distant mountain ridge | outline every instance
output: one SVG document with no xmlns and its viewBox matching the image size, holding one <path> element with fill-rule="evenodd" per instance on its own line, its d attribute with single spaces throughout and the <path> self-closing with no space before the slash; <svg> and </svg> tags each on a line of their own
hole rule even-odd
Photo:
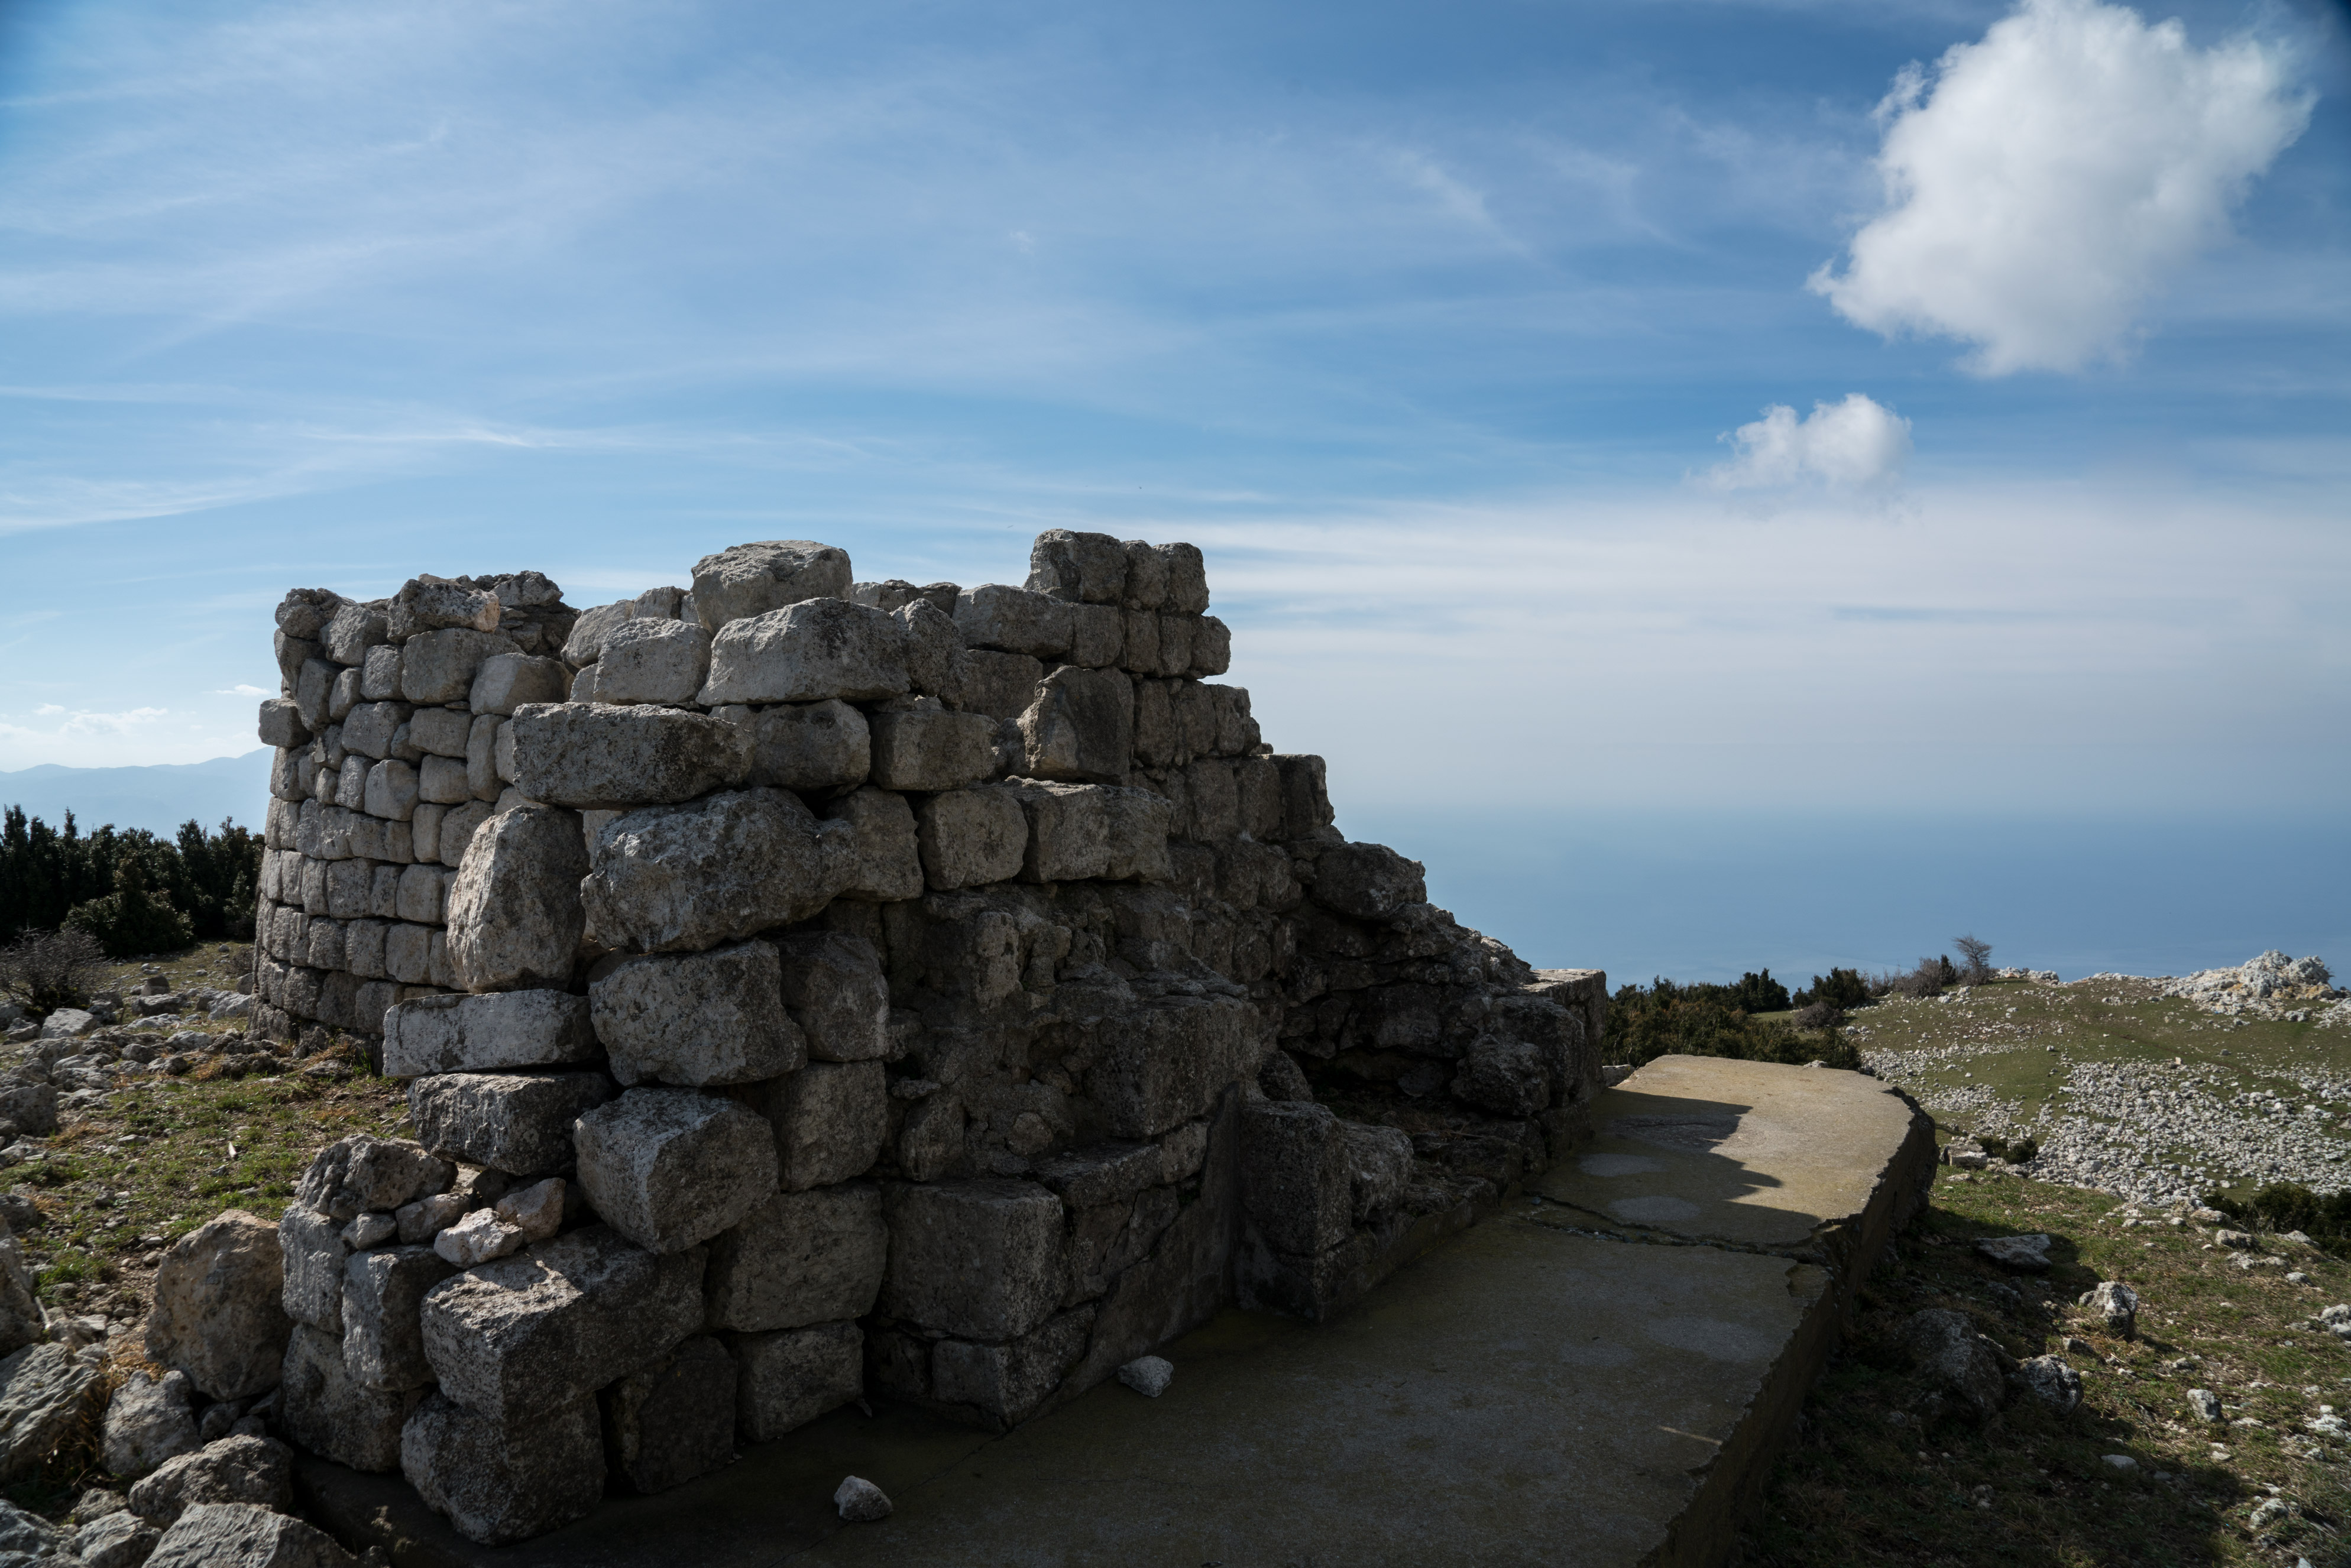
<svg viewBox="0 0 2351 1568">
<path fill-rule="evenodd" d="M 84 831 L 109 823 L 120 829 L 143 828 L 166 837 L 191 818 L 213 829 L 225 817 L 257 831 L 267 809 L 271 751 L 263 747 L 243 755 L 192 764 L 83 768 L 51 764 L 0 773 L 0 806 L 18 806 L 57 828 L 69 810 Z"/>
</svg>

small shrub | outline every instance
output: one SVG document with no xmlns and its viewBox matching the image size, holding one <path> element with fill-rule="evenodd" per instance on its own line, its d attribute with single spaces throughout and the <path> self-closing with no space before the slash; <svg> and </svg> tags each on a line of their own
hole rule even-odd
<svg viewBox="0 0 2351 1568">
<path fill-rule="evenodd" d="M 44 1018 L 59 1009 L 85 1004 L 108 959 L 98 939 L 79 929 L 27 934 L 0 951 L 0 993 Z"/>
<path fill-rule="evenodd" d="M 1633 985 L 1619 988 L 1612 999 L 1604 1043 L 1604 1061 L 1637 1065 L 1665 1054 L 1703 1055 L 1801 1065 L 1817 1060 L 1834 1067 L 1857 1068 L 1859 1052 L 1834 1029 L 1824 1037 L 1801 1030 L 1780 1019 L 1756 1019 L 1740 1004 L 1740 988 L 1717 985 L 1684 985 L 1659 977 L 1647 988 Z"/>
<path fill-rule="evenodd" d="M 1759 973 L 1743 973 L 1737 988 L 1740 1008 L 1750 1014 L 1788 1010 L 1792 1006 L 1786 986 L 1772 977 L 1767 967 Z"/>
<path fill-rule="evenodd" d="M 164 899 L 151 894 L 145 869 L 138 856 L 126 854 L 117 863 L 114 894 L 75 906 L 66 916 L 65 926 L 89 933 L 110 956 L 119 959 L 155 953 L 175 952 L 189 946 L 194 939 L 193 922 Z"/>
</svg>

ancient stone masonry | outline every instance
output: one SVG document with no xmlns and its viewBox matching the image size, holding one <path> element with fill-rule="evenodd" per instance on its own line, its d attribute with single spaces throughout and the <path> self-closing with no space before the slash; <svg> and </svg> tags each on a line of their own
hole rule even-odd
<svg viewBox="0 0 2351 1568">
<path fill-rule="evenodd" d="M 259 915 L 256 1029 L 289 1040 L 322 1029 L 365 1036 L 409 1090 L 417 1143 L 351 1138 L 321 1154 L 278 1228 L 284 1315 L 276 1424 L 299 1445 L 360 1469 L 397 1470 L 474 1540 L 513 1542 L 584 1515 L 608 1490 L 673 1487 L 869 1394 L 1002 1428 L 1085 1390 L 1235 1301 L 1319 1319 L 1338 1310 L 1580 1137 L 1596 1082 L 1604 980 L 1594 971 L 1537 971 L 1427 903 L 1419 864 L 1336 831 L 1322 760 L 1262 745 L 1246 690 L 1217 683 L 1231 652 L 1196 549 L 1054 530 L 1037 538 L 1025 586 L 855 581 L 842 549 L 799 540 L 737 545 L 696 563 L 691 584 L 577 612 L 542 575 L 412 580 L 388 601 L 298 590 L 277 611 L 283 697 L 262 705 L 261 737 L 277 748 Z"/>
</svg>

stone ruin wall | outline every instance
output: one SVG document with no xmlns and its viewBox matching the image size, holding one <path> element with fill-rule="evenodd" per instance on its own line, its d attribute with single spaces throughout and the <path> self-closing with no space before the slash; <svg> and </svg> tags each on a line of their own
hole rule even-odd
<svg viewBox="0 0 2351 1568">
<path fill-rule="evenodd" d="M 1039 1414 L 1237 1301 L 1322 1319 L 1440 1235 L 1472 1221 L 1579 1135 L 1597 1083 L 1604 977 L 1534 969 L 1426 902 L 1420 865 L 1336 831 L 1321 760 L 1262 745 L 1245 689 L 1213 684 L 1230 658 L 1197 549 L 1055 530 L 1037 538 L 1025 587 L 854 581 L 843 550 L 797 541 L 739 545 L 697 563 L 691 584 L 577 612 L 545 576 L 413 580 L 386 601 L 298 590 L 277 613 L 284 697 L 262 705 L 261 738 L 277 747 L 257 930 L 256 1031 L 286 1040 L 358 1033 L 408 1090 L 420 1145 L 348 1139 L 321 1155 L 278 1228 L 288 1329 L 276 1420 L 302 1447 L 360 1469 L 400 1470 L 468 1537 L 515 1541 L 582 1516 L 606 1490 L 673 1486 L 872 1391 L 998 1428 Z"/>
</svg>

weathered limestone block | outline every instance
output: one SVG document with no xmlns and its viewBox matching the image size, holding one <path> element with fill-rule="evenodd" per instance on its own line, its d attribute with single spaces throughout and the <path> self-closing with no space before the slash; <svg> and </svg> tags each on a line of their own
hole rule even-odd
<svg viewBox="0 0 2351 1568">
<path fill-rule="evenodd" d="M 436 1392 L 421 1403 L 404 1427 L 401 1446 L 401 1470 L 427 1505 L 448 1519 L 459 1534 L 486 1545 L 505 1545 L 538 1535 L 590 1514 L 602 1497 L 606 1469 L 597 1400 L 589 1394 L 536 1412 L 528 1421 L 514 1422 L 477 1413 Z"/>
<path fill-rule="evenodd" d="M 260 705 L 258 736 L 262 744 L 281 748 L 306 747 L 313 737 L 302 721 L 298 704 L 283 698 L 265 699 Z"/>
<path fill-rule="evenodd" d="M 297 1202 L 341 1224 L 365 1212 L 390 1211 L 423 1194 L 445 1190 L 454 1177 L 453 1168 L 415 1142 L 361 1134 L 349 1135 L 316 1154 L 296 1190 Z"/>
<path fill-rule="evenodd" d="M 283 1433 L 307 1450 L 358 1470 L 380 1473 L 398 1469 L 401 1427 L 424 1393 L 423 1389 L 381 1390 L 368 1387 L 352 1375 L 344 1360 L 341 1334 L 298 1322 L 285 1354 L 277 1421 Z"/>
<path fill-rule="evenodd" d="M 402 868 L 396 894 L 395 912 L 402 921 L 417 925 L 436 925 L 443 924 L 446 915 L 445 903 L 452 877 L 445 869 L 428 865 L 413 864 Z"/>
<path fill-rule="evenodd" d="M 751 749 L 749 784 L 811 792 L 851 788 L 866 781 L 870 762 L 870 734 L 866 715 L 837 699 L 808 704 L 780 705 L 758 708 L 736 704 L 715 709 L 711 716 L 738 728 L 747 736 Z"/>
<path fill-rule="evenodd" d="M 335 680 L 339 673 L 337 666 L 313 655 L 304 660 L 294 681 L 291 695 L 304 726 L 315 734 L 326 730 L 329 721 L 329 707 Z"/>
<path fill-rule="evenodd" d="M 785 933 L 779 939 L 781 997 L 805 1040 L 809 1057 L 826 1061 L 858 1061 L 881 1059 L 889 1053 L 889 984 L 871 941 L 841 930 Z"/>
<path fill-rule="evenodd" d="M 835 857 L 828 852 L 819 822 L 797 796 L 780 789 L 758 789 L 720 793 L 685 806 L 654 807 L 623 813 L 599 831 L 581 893 L 590 940 L 611 950 L 659 952 L 704 949 L 810 917 L 830 902 L 838 886 Z"/>
<path fill-rule="evenodd" d="M 1540 1048 L 1523 1040 L 1486 1035 L 1472 1042 L 1449 1084 L 1454 1097 L 1497 1116 L 1531 1117 L 1546 1109 L 1552 1102 L 1552 1078 Z"/>
<path fill-rule="evenodd" d="M 1229 628 L 1217 617 L 1203 615 L 1192 623 L 1188 667 L 1183 672 L 1196 679 L 1226 674 L 1230 666 L 1231 637 Z"/>
<path fill-rule="evenodd" d="M 634 617 L 634 601 L 624 600 L 613 603 L 591 608 L 582 612 L 576 621 L 561 653 L 563 662 L 577 671 L 600 661 L 604 642 L 612 630 Z"/>
<path fill-rule="evenodd" d="M 737 1381 L 734 1358 L 716 1337 L 705 1334 L 687 1339 L 668 1354 L 625 1375 L 599 1396 L 609 1472 L 628 1489 L 643 1495 L 663 1491 L 723 1468 L 734 1459 Z"/>
<path fill-rule="evenodd" d="M 596 1213 L 619 1234 L 653 1252 L 670 1253 L 695 1247 L 737 1223 L 776 1192 L 778 1163 L 774 1131 L 760 1115 L 734 1101 L 688 1089 L 638 1087 L 581 1115 L 574 1131 L 580 1187 Z"/>
<path fill-rule="evenodd" d="M 1161 618 L 1156 612 L 1129 610 L 1123 612 L 1122 667 L 1138 677 L 1156 676 L 1161 667 L 1160 627 Z"/>
<path fill-rule="evenodd" d="M 446 1279 L 425 1295 L 421 1315 L 425 1352 L 446 1396 L 496 1420 L 527 1425 L 526 1418 L 580 1398 L 654 1358 L 699 1328 L 703 1317 L 702 1280 L 705 1256 L 698 1248 L 658 1257 L 628 1242 L 608 1226 L 591 1226 Z"/>
<path fill-rule="evenodd" d="M 893 697 L 909 690 L 904 634 L 900 623 L 887 612 L 839 599 L 810 599 L 726 623 L 718 631 L 711 644 L 708 678 L 696 698 L 703 705 L 813 702 L 834 698 L 854 702 Z"/>
<path fill-rule="evenodd" d="M 1043 664 L 1029 654 L 972 647 L 956 654 L 947 688 L 938 693 L 959 710 L 984 714 L 1000 720 L 1016 720 L 1032 700 L 1037 684 L 1043 678 Z"/>
<path fill-rule="evenodd" d="M 302 1521 L 249 1503 L 212 1503 L 192 1507 L 156 1539 L 145 1562 L 156 1568 L 358 1568 L 359 1562 L 324 1531 Z"/>
<path fill-rule="evenodd" d="M 569 685 L 562 662 L 548 656 L 518 653 L 496 653 L 484 660 L 468 690 L 467 706 L 474 716 L 507 716 L 525 704 L 559 704 L 566 700 Z"/>
<path fill-rule="evenodd" d="M 223 1437 L 193 1452 L 175 1458 L 129 1490 L 129 1511 L 166 1529 L 177 1521 L 187 1510 L 197 1506 L 241 1503 L 281 1511 L 292 1508 L 292 1454 L 284 1445 L 263 1437 L 238 1435 Z"/>
<path fill-rule="evenodd" d="M 743 782 L 751 771 L 749 748 L 738 729 L 706 715 L 655 706 L 616 708 L 593 703 L 527 704 L 516 709 L 505 730 L 512 744 L 515 784 L 529 800 L 582 809 L 619 809 L 681 801 Z"/>
<path fill-rule="evenodd" d="M 692 596 L 701 626 L 715 633 L 730 622 L 771 612 L 803 601 L 846 596 L 851 588 L 852 571 L 849 555 L 836 548 L 811 541 L 760 541 L 733 546 L 697 561 L 694 570 Z"/>
<path fill-rule="evenodd" d="M 1181 677 L 1190 666 L 1192 644 L 1198 622 L 1191 616 L 1163 612 L 1158 618 L 1159 657 L 1156 673 L 1163 677 Z"/>
<path fill-rule="evenodd" d="M 342 1232 L 345 1224 L 298 1202 L 288 1206 L 278 1225 L 282 1260 L 282 1310 L 293 1322 L 339 1335 L 342 1333 L 341 1306 L 343 1268 L 351 1249 Z"/>
<path fill-rule="evenodd" d="M 855 1322 L 835 1322 L 807 1328 L 729 1336 L 739 1373 L 737 1426 L 742 1437 L 752 1441 L 775 1441 L 816 1417 L 858 1398 L 862 1391 L 863 1339 Z"/>
<path fill-rule="evenodd" d="M 1061 1201 L 1049 1190 L 1031 1182 L 987 1177 L 933 1184 L 890 1183 L 883 1191 L 892 1243 L 878 1309 L 884 1313 L 962 1337 L 994 1342 L 1015 1339 L 1043 1324 L 1060 1302 L 1065 1280 L 1066 1249 Z"/>
<path fill-rule="evenodd" d="M 547 807 L 522 807 L 496 815 L 477 830 L 449 895 L 450 959 L 463 986 L 475 990 L 568 986 L 584 925 L 579 885 L 590 864 L 577 816 Z"/>
<path fill-rule="evenodd" d="M 611 1053 L 611 1071 L 624 1084 L 656 1082 L 690 1086 L 756 1082 L 798 1070 L 808 1058 L 802 1030 L 785 1009 L 781 963 L 774 945 L 755 939 L 695 954 L 643 956 L 621 959 L 591 982 L 590 999 L 597 1036 Z"/>
<path fill-rule="evenodd" d="M 496 758 L 497 737 L 505 727 L 505 720 L 490 714 L 475 713 L 469 729 L 466 752 L 467 777 L 476 800 L 496 801 L 504 784 L 496 773 Z"/>
<path fill-rule="evenodd" d="M 1353 1227 L 1353 1197 L 1344 1124 L 1328 1107 L 1309 1102 L 1256 1102 L 1242 1106 L 1242 1189 L 1246 1214 L 1268 1246 L 1280 1252 L 1308 1256 L 1345 1242 Z"/>
<path fill-rule="evenodd" d="M 1175 1187 L 1159 1185 L 1130 1197 L 1071 1211 L 1071 1272 L 1066 1300 L 1100 1297 L 1121 1273 L 1145 1257 L 1179 1212 L 1180 1203 Z"/>
<path fill-rule="evenodd" d="M 444 815 L 437 836 L 437 858 L 444 866 L 462 869 L 464 859 L 476 832 L 496 813 L 491 802 L 473 799 L 451 807 Z"/>
<path fill-rule="evenodd" d="M 1019 879 L 1039 883 L 1090 880 L 1101 877 L 1108 862 L 1108 819 L 1104 791 L 1098 786 L 1061 783 L 1030 783 L 1013 786 L 1011 792 L 1020 801 L 1029 822 L 1029 837 Z"/>
<path fill-rule="evenodd" d="M 1046 676 L 1019 720 L 1025 747 L 1024 772 L 1030 778 L 1117 784 L 1134 767 L 1135 725 L 1134 684 L 1118 671 L 1062 666 Z"/>
<path fill-rule="evenodd" d="M 1155 546 L 1138 539 L 1122 541 L 1127 562 L 1127 572 L 1121 603 L 1128 610 L 1158 611 L 1165 604 L 1168 578 L 1167 559 Z"/>
<path fill-rule="evenodd" d="M 879 1188 L 869 1182 L 855 1182 L 778 1195 L 713 1241 L 706 1283 L 710 1327 L 750 1333 L 794 1328 L 862 1317 L 872 1310 L 882 1283 L 889 1240 Z"/>
<path fill-rule="evenodd" d="M 470 786 L 463 762 L 438 755 L 427 755 L 416 771 L 416 800 L 432 804 L 452 805 L 472 800 Z M 402 764 L 381 764 L 381 767 L 399 767 Z"/>
<path fill-rule="evenodd" d="M 372 702 L 398 699 L 401 693 L 401 652 L 398 647 L 386 645 L 369 649 L 360 673 L 360 695 L 362 701 Z"/>
<path fill-rule="evenodd" d="M 382 759 L 392 756 L 394 741 L 402 726 L 410 722 L 413 711 L 408 704 L 393 701 L 361 703 L 353 706 L 341 723 L 340 737 L 344 751 L 371 759 Z"/>
<path fill-rule="evenodd" d="M 1172 806 L 1165 798 L 1142 789 L 1109 788 L 1102 790 L 1104 824 L 1104 858 L 1101 876 L 1107 881 L 1166 882 L 1174 877 L 1169 848 Z"/>
<path fill-rule="evenodd" d="M 868 786 L 834 800 L 826 807 L 828 825 L 837 823 L 848 831 L 832 828 L 827 841 L 838 896 L 854 901 L 887 903 L 920 896 L 923 883 L 914 815 L 904 796 Z"/>
<path fill-rule="evenodd" d="M 871 781 L 883 789 L 930 792 L 954 789 L 986 779 L 994 771 L 998 722 L 984 714 L 948 711 L 934 706 L 877 713 L 871 719 Z"/>
<path fill-rule="evenodd" d="M 1010 880 L 1019 874 L 1028 851 L 1028 821 L 1018 796 L 1006 787 L 982 787 L 943 792 L 925 800 L 915 810 L 918 851 L 927 885 L 936 892 Z"/>
<path fill-rule="evenodd" d="M 850 1063 L 814 1062 L 784 1078 L 753 1087 L 748 1099 L 773 1125 L 782 1188 L 790 1193 L 836 1184 L 864 1174 L 872 1166 L 888 1132 L 887 1075 L 879 1061 Z"/>
<path fill-rule="evenodd" d="M 469 628 L 453 628 L 425 632 L 410 638 L 402 644 L 401 668 L 402 698 L 413 704 L 435 706 L 467 701 L 473 685 L 484 664 L 493 656 L 521 652 L 509 637 Z"/>
<path fill-rule="evenodd" d="M 381 1070 L 386 1077 L 405 1078 L 448 1072 L 547 1066 L 597 1061 L 601 1051 L 590 1023 L 589 1000 L 556 990 L 532 989 L 475 995 L 429 996 L 397 1004 L 384 1015 Z"/>
<path fill-rule="evenodd" d="M 425 1359 L 418 1322 L 423 1295 L 455 1270 L 428 1245 L 381 1247 L 353 1255 L 347 1262 L 343 1285 L 344 1360 L 353 1377 L 364 1386 L 383 1392 L 425 1387 L 434 1381 L 433 1370 Z"/>
<path fill-rule="evenodd" d="M 1072 628 L 1069 603 L 1024 589 L 989 583 L 966 590 L 959 595 L 955 613 L 956 626 L 969 646 L 999 650 L 1043 658 L 1058 658 L 1068 651 Z"/>
<path fill-rule="evenodd" d="M 1070 652 L 1064 656 L 1068 664 L 1088 669 L 1115 670 L 1122 667 L 1125 651 L 1124 631 L 1127 612 L 1113 605 L 1072 605 L 1072 632 Z"/>
<path fill-rule="evenodd" d="M 185 1371 L 200 1390 L 213 1399 L 246 1399 L 275 1386 L 292 1323 L 282 1308 L 282 1256 L 276 1227 L 244 1210 L 231 1208 L 183 1238 L 166 1252 L 155 1274 L 145 1336 L 146 1353 L 154 1363 Z"/>
<path fill-rule="evenodd" d="M 106 1469 L 118 1477 L 133 1479 L 148 1475 L 165 1461 L 197 1449 L 202 1445 L 191 1403 L 193 1385 L 185 1374 L 174 1371 L 156 1379 L 135 1368 L 108 1403 L 103 1427 L 102 1452 Z"/>
<path fill-rule="evenodd" d="M 444 629 L 469 629 L 486 633 L 498 629 L 502 607 L 496 595 L 427 574 L 405 582 L 390 605 L 388 632 L 394 641 L 404 643 L 420 634 Z"/>
<path fill-rule="evenodd" d="M 102 1413 L 106 1397 L 103 1364 L 99 1356 L 78 1354 L 55 1342 L 29 1344 L 0 1360 L 0 1481 L 17 1481 L 37 1474 L 61 1444 L 86 1432 Z"/>
<path fill-rule="evenodd" d="M 62 1543 L 66 1551 L 88 1568 L 138 1568 L 154 1554 L 163 1533 L 125 1510 L 115 1513 L 100 1514 L 65 1532 Z"/>
<path fill-rule="evenodd" d="M 535 1175 L 569 1169 L 573 1162 L 571 1126 L 580 1114 L 611 1098 L 617 1092 L 610 1079 L 601 1071 L 517 1073 L 465 1072 L 415 1079 L 409 1087 L 408 1101 L 421 1141 L 436 1155 L 517 1175 Z"/>
<path fill-rule="evenodd" d="M 1227 1085 L 1253 1076 L 1268 1045 L 1264 1018 L 1250 1005 L 1234 998 L 1172 995 L 1145 1000 L 1100 1030 L 1099 1054 L 1084 1082 L 1084 1099 L 1111 1137 L 1152 1139 L 1207 1113 Z"/>
<path fill-rule="evenodd" d="M 890 607 L 904 633 L 911 690 L 938 696 L 948 696 L 955 681 L 957 657 L 964 652 L 963 639 L 953 620 L 951 605 L 947 609 L 927 600 L 916 599 L 898 608 Z"/>
<path fill-rule="evenodd" d="M 1343 1121 L 1341 1126 L 1349 1178 L 1353 1224 L 1367 1225 L 1394 1211 L 1403 1202 L 1414 1175 L 1414 1153 L 1410 1136 L 1398 1128 Z"/>
<path fill-rule="evenodd" d="M 1083 1354 L 1096 1309 L 1085 1305 L 1054 1317 L 1037 1329 L 1007 1343 L 977 1343 L 956 1339 L 941 1340 L 933 1350 L 931 1397 L 942 1404 L 967 1406 L 990 1426 L 1003 1430 L 1037 1411 Z"/>
<path fill-rule="evenodd" d="M 699 625 L 671 619 L 657 619 L 640 615 L 614 627 L 605 639 L 596 674 L 596 700 L 608 704 L 685 704 L 693 701 L 708 675 L 712 635 Z"/>
<path fill-rule="evenodd" d="M 1423 867 L 1385 846 L 1371 843 L 1340 843 L 1325 846 L 1315 854 L 1309 893 L 1314 903 L 1355 919 L 1385 923 L 1407 906 L 1427 902 Z"/>
<path fill-rule="evenodd" d="M 408 719 L 409 740 L 419 751 L 434 756 L 462 758 L 472 723 L 472 714 L 450 707 L 423 707 L 413 710 Z"/>
<path fill-rule="evenodd" d="M 1325 762 L 1322 758 L 1306 754 L 1276 755 L 1269 758 L 1280 771 L 1282 793 L 1282 817 L 1279 838 L 1292 841 L 1324 838 L 1335 818 L 1328 796 Z"/>
<path fill-rule="evenodd" d="M 386 926 L 384 939 L 384 967 L 392 979 L 406 985 L 428 984 L 431 977 L 430 953 L 432 937 L 438 934 L 432 927 L 419 924 L 402 923 Z"/>
<path fill-rule="evenodd" d="M 1112 536 L 1052 528 L 1038 535 L 1032 544 L 1027 590 L 1064 601 L 1105 605 L 1121 604 L 1126 592 L 1128 570 L 1126 547 Z"/>
</svg>

